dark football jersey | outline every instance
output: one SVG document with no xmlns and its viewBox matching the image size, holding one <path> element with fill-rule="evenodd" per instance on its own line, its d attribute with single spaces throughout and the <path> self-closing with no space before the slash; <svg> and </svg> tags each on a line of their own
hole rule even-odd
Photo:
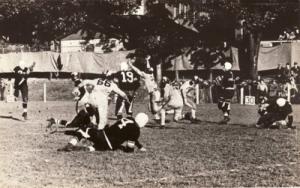
<svg viewBox="0 0 300 188">
<path fill-rule="evenodd" d="M 133 118 L 122 118 L 122 119 L 118 121 L 114 124 L 105 128 L 104 130 L 113 148 L 117 148 L 123 143 L 126 141 L 130 141 L 135 142 L 135 143 L 138 148 L 141 148 L 142 147 L 138 141 L 138 139 L 140 135 L 140 129 L 138 125 L 136 123 Z"/>
<path fill-rule="evenodd" d="M 14 68 L 15 78 L 15 83 L 14 81 L 15 87 L 16 87 L 20 86 L 24 84 L 27 84 L 27 79 L 30 71 L 29 70 L 27 67 L 23 69 L 19 66 L 17 66 Z"/>
<path fill-rule="evenodd" d="M 281 117 L 281 119 L 285 119 L 289 114 L 293 112 L 291 104 L 288 102 L 286 102 L 284 106 L 281 107 L 277 105 L 276 100 L 272 100 L 269 104 L 271 104 L 266 108 L 268 109 L 266 109 L 268 113 L 274 113 Z"/>
<path fill-rule="evenodd" d="M 77 87 L 82 83 L 82 80 L 80 79 L 76 79 L 74 82 L 74 86 Z"/>
<path fill-rule="evenodd" d="M 118 81 L 118 85 L 121 90 L 126 91 L 130 91 L 138 89 L 140 86 L 140 79 L 139 75 L 134 72 L 135 71 L 129 70 L 127 71 L 120 71 L 114 76 L 116 77 Z"/>
<path fill-rule="evenodd" d="M 234 79 L 233 72 L 231 71 L 224 71 L 223 76 L 222 83 L 222 87 L 223 85 L 224 89 L 234 89 Z"/>
</svg>

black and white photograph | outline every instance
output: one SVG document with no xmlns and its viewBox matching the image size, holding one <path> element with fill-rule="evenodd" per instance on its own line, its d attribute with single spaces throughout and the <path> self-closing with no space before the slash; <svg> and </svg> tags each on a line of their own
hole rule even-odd
<svg viewBox="0 0 300 188">
<path fill-rule="evenodd" d="M 300 103 L 300 0 L 0 0 L 0 188 L 63 188 L 138 187 L 144 188 L 221 187 L 300 187 Z"/>
</svg>

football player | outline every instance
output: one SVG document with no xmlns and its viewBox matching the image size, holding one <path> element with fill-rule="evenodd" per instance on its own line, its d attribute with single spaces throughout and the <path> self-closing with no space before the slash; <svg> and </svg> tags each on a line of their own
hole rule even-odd
<svg viewBox="0 0 300 188">
<path fill-rule="evenodd" d="M 30 67 L 26 67 L 25 65 L 25 62 L 21 60 L 18 67 L 17 65 L 14 69 L 15 78 L 14 87 L 14 95 L 17 99 L 19 97 L 19 93 L 21 92 L 22 98 L 22 103 L 23 111 L 22 115 L 25 121 L 26 120 L 28 119 L 27 113 L 28 97 L 28 87 L 27 80 L 30 73 L 32 72 L 35 65 L 35 61 Z"/>
<path fill-rule="evenodd" d="M 144 71 L 142 71 L 133 65 L 131 61 L 129 61 L 128 64 L 141 78 L 144 82 L 146 89 L 148 92 L 150 99 L 150 105 L 149 103 L 151 113 L 155 116 L 155 120 L 159 122 L 160 118 L 158 114 L 158 112 L 161 108 L 160 105 L 161 100 L 160 102 L 161 95 L 159 90 L 158 85 L 155 80 L 153 73 L 153 68 L 151 67 L 146 68 L 146 70 Z M 148 56 L 147 56 L 148 58 L 150 57 Z"/>
<path fill-rule="evenodd" d="M 174 116 L 173 118 L 175 122 L 177 122 L 182 119 L 182 111 L 184 102 L 180 91 L 180 84 L 176 81 L 172 83 L 166 82 L 164 87 L 163 89 L 164 93 L 163 98 L 163 103 L 160 112 L 161 117 L 161 121 L 160 124 L 162 128 L 164 127 L 166 122 L 165 119 L 166 113 L 169 114 L 174 114 Z"/>
<path fill-rule="evenodd" d="M 184 105 L 188 106 L 191 110 L 190 117 L 186 117 L 188 116 L 184 117 L 192 122 L 190 123 L 196 123 L 200 121 L 196 118 L 196 112 L 197 106 L 195 102 L 196 98 L 195 93 L 195 89 L 196 85 L 203 81 L 202 79 L 197 76 L 193 76 L 195 77 L 191 80 L 188 80 L 183 83 L 180 87 L 181 94 L 184 102 Z M 188 112 L 187 115 L 189 114 Z"/>
<path fill-rule="evenodd" d="M 66 120 L 62 119 L 57 119 L 52 117 L 47 120 L 48 122 L 47 129 L 52 129 L 52 128 L 54 124 L 64 126 L 62 127 L 75 128 L 79 128 L 94 127 L 95 123 L 98 125 L 99 121 L 98 109 L 89 104 L 85 104 L 85 109 L 81 109 L 71 121 Z M 92 122 L 94 116 L 96 118 L 96 122 Z"/>
<path fill-rule="evenodd" d="M 120 96 L 119 95 L 116 101 L 115 115 L 116 115 L 118 119 L 122 119 L 122 112 L 124 105 L 126 112 L 127 116 L 132 116 L 133 112 L 133 104 L 136 93 L 136 92 L 140 86 L 140 80 L 139 75 L 137 75 L 135 71 L 129 69 L 127 62 L 122 62 L 120 66 L 121 66 L 121 71 L 120 71 L 113 75 L 117 82 L 120 89 L 125 92 L 129 100 L 129 103 L 124 100 L 125 99 Z"/>
<path fill-rule="evenodd" d="M 230 120 L 231 101 L 232 97 L 234 96 L 235 88 L 235 79 L 232 70 L 232 64 L 229 62 L 225 62 L 224 65 L 224 70 L 221 75 L 216 78 L 215 83 L 220 89 L 220 95 L 218 103 L 218 107 L 223 113 L 224 119 L 219 123 L 223 124 L 227 124 Z"/>
<path fill-rule="evenodd" d="M 141 151 L 147 151 L 141 144 L 138 140 L 140 136 L 140 129 L 146 125 L 148 121 L 148 116 L 144 113 L 138 113 L 135 118 L 130 117 L 121 119 L 114 123 L 113 125 L 107 126 L 102 130 L 100 130 L 93 128 L 82 128 L 75 132 L 74 136 L 67 145 L 59 150 L 60 151 L 86 150 L 90 151 L 101 150 L 99 151 L 121 149 L 126 152 L 134 152 L 135 146 Z M 78 144 L 81 139 L 86 139 L 92 142 L 93 146 L 79 146 Z"/>
<path fill-rule="evenodd" d="M 259 114 L 261 115 L 256 125 L 257 128 L 279 128 L 283 126 L 287 126 L 289 128 L 295 129 L 296 127 L 297 126 L 293 126 L 293 113 L 292 106 L 286 99 L 282 98 L 278 98 L 275 100 L 267 101 L 264 106 L 264 109 L 260 109 Z"/>
<path fill-rule="evenodd" d="M 84 109 L 86 104 L 90 105 L 94 108 L 98 109 L 99 121 L 98 125 L 98 129 L 103 129 L 106 124 L 107 120 L 108 107 L 109 95 L 113 92 L 119 95 L 125 99 L 127 101 L 129 101 L 126 94 L 111 80 L 111 75 L 106 75 L 106 78 L 102 78 L 91 80 L 83 80 L 83 82 L 77 86 L 73 92 L 74 93 L 76 93 L 80 95 L 80 91 L 84 89 L 85 92 L 78 102 L 78 106 L 79 110 Z"/>
<path fill-rule="evenodd" d="M 160 88 L 161 96 L 164 96 L 164 89 L 168 83 L 169 85 L 170 83 L 170 81 L 168 77 L 164 76 L 163 76 L 160 84 Z"/>
</svg>

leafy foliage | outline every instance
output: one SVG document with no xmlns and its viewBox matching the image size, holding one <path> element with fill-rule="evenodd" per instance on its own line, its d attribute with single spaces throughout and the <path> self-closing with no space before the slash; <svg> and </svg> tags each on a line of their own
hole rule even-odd
<svg viewBox="0 0 300 188">
<path fill-rule="evenodd" d="M 187 52 L 193 54 L 193 63 L 197 66 L 204 63 L 206 67 L 211 67 L 223 55 L 220 52 L 216 57 L 215 52 L 223 50 L 223 42 L 226 41 L 228 45 L 234 45 L 242 49 L 242 51 L 250 51 L 248 36 L 254 37 L 255 44 L 257 45 L 261 39 L 267 36 L 276 36 L 280 27 L 284 27 L 297 21 L 297 18 L 292 19 L 299 10 L 289 4 L 276 4 L 270 7 L 264 5 L 256 6 L 245 6 L 239 3 L 235 0 L 175 0 L 148 0 L 146 4 L 147 12 L 146 16 L 136 16 L 132 15 L 138 7 L 140 1 L 132 0 L 125 1 L 123 0 L 50 0 L 0 0 L 0 33 L 3 39 L 10 42 L 19 43 L 39 44 L 59 38 L 68 34 L 76 32 L 80 29 L 87 33 L 86 39 L 93 38 L 96 33 L 101 33 L 102 42 L 106 43 L 109 38 L 116 38 L 121 40 L 127 49 L 134 49 L 138 48 L 142 49 L 147 53 L 152 54 L 156 63 Z M 180 13 L 173 18 L 166 6 L 173 7 L 178 7 L 180 3 L 186 7 L 185 11 Z M 236 41 L 234 30 L 236 27 L 244 30 L 243 37 Z M 252 55 L 246 54 L 251 60 L 256 54 L 252 52 Z M 189 29 L 193 28 L 199 32 L 197 33 Z M 209 53 L 205 55 L 205 49 L 208 49 Z"/>
</svg>

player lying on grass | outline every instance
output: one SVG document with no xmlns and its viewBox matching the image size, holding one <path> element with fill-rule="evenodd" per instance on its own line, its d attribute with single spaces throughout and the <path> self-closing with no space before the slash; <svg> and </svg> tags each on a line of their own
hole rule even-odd
<svg viewBox="0 0 300 188">
<path fill-rule="evenodd" d="M 278 99 L 267 101 L 265 101 L 265 103 L 260 105 L 259 113 L 261 116 L 258 121 L 256 125 L 257 128 L 277 128 L 286 127 L 294 129 L 297 127 L 293 125 L 293 113 L 292 106 L 286 99 L 282 98 L 276 98 Z"/>
<path fill-rule="evenodd" d="M 69 128 L 81 128 L 92 127 L 99 124 L 99 117 L 98 108 L 96 108 L 89 104 L 85 104 L 85 105 L 84 109 L 81 109 L 71 121 L 66 120 L 62 119 L 57 119 L 53 117 L 52 117 L 47 120 L 48 122 L 47 129 L 52 129 L 54 124 Z M 92 120 L 96 119 L 95 120 L 95 121 Z"/>
<path fill-rule="evenodd" d="M 142 146 L 138 140 L 140 136 L 140 129 L 146 125 L 148 121 L 148 116 L 144 113 L 138 113 L 135 118 L 130 117 L 128 118 L 123 118 L 119 120 L 110 126 L 106 126 L 103 130 L 99 130 L 95 128 L 82 128 L 73 133 L 74 136 L 65 147 L 57 150 L 60 151 L 71 151 L 78 150 L 93 151 L 97 150 L 101 151 L 110 150 L 115 150 L 120 149 L 126 152 L 133 152 L 136 146 L 140 151 L 146 151 L 146 149 Z M 86 139 L 92 143 L 92 146 L 80 145 L 79 143 L 81 139 Z"/>
</svg>

